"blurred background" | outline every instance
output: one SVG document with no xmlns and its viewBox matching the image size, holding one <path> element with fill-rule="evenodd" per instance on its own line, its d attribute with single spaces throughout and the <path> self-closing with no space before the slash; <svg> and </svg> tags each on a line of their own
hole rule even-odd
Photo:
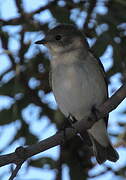
<svg viewBox="0 0 126 180">
<path fill-rule="evenodd" d="M 50 63 L 48 50 L 43 46 L 34 45 L 34 42 L 41 39 L 47 31 L 58 23 L 64 23 L 75 24 L 81 31 L 85 32 L 88 41 L 96 57 L 100 57 L 105 69 L 109 86 L 109 93 L 110 97 L 123 83 L 126 83 L 126 0 L 4 0 L 0 0 L 0 151 L 1 155 L 12 152 L 19 146 L 28 145 L 33 144 L 54 134 L 57 130 L 61 128 L 64 121 L 64 117 L 59 111 L 49 84 L 49 75 Z M 83 146 L 79 144 L 78 139 L 75 138 L 69 141 L 66 146 L 59 147 L 55 147 L 37 155 L 28 160 L 21 168 L 15 180 L 103 180 L 121 180 L 126 179 L 126 99 L 117 107 L 117 109 L 110 113 L 108 131 L 112 142 L 119 152 L 120 158 L 116 163 L 105 162 L 102 166 L 97 164 L 95 158 L 90 155 Z M 7 180 L 12 172 L 13 166 L 9 165 L 0 168 L 0 180 Z M 82 151 L 80 160 L 76 157 L 78 149 Z"/>
</svg>

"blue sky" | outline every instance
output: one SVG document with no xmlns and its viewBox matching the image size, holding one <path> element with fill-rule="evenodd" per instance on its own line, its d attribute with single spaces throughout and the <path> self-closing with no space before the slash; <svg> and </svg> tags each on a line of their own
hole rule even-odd
<svg viewBox="0 0 126 180">
<path fill-rule="evenodd" d="M 48 126 L 49 123 L 47 118 L 45 117 L 39 121 L 37 121 L 37 111 L 38 113 L 39 109 L 33 105 L 30 105 L 28 108 L 24 109 L 23 115 L 26 121 L 30 124 L 30 128 L 32 132 L 38 136 L 40 140 L 48 137 L 52 135 L 57 131 L 54 125 Z M 45 179 L 50 180 L 54 179 L 55 175 L 55 171 L 50 170 L 46 167 L 42 169 L 37 169 L 31 168 L 26 172 L 26 167 L 27 163 L 26 162 L 20 171 L 19 176 L 20 178 L 24 176 L 24 174 L 26 179 L 33 180 L 31 179 L 37 180 L 37 178 L 42 180 Z M 20 126 L 20 122 L 17 120 L 16 122 L 9 125 L 4 126 L 0 127 L 0 132 L 2 132 L 1 136 L 0 147 L 3 149 L 9 142 L 16 132 Z M 8 19 L 19 16 L 13 0 L 0 0 L 0 18 Z M 111 132 L 119 132 L 124 130 L 117 126 L 118 120 L 125 121 L 125 116 L 120 116 L 120 112 L 125 108 L 126 100 L 121 103 L 117 109 L 110 114 L 111 121 L 109 123 L 110 125 L 108 131 Z M 21 27 L 19 26 L 14 27 L 8 26 L 3 29 L 11 34 L 11 38 L 9 44 L 9 48 L 16 56 L 16 52 L 19 47 L 19 42 L 18 44 L 19 38 L 18 33 Z M 47 0 L 40 1 L 32 0 L 24 0 L 23 5 L 26 11 L 30 12 L 38 8 L 43 5 L 46 5 Z M 112 48 L 113 47 L 109 46 L 104 54 L 101 58 L 102 64 L 103 62 L 106 71 L 112 66 Z M 10 62 L 0 45 L 0 74 L 11 67 Z M 126 161 L 125 150 L 122 148 L 117 148 L 120 155 L 120 159 L 117 163 L 113 163 L 107 162 L 105 164 L 114 168 L 115 169 L 124 165 Z M 55 147 L 33 157 L 33 159 L 36 158 L 47 156 L 52 158 L 57 159 L 59 151 L 59 147 Z M 120 80 L 120 74 L 116 74 L 115 76 L 111 77 L 111 86 L 109 86 L 109 94 L 111 95 L 113 91 L 117 90 L 121 85 Z M 47 21 L 51 23 L 52 19 L 50 12 L 48 10 L 35 16 L 36 19 L 43 23 Z M 0 96 L 0 109 L 11 106 L 9 105 L 13 102 L 11 98 L 7 97 Z M 4 152 L 5 153 L 13 152 L 16 147 L 24 144 L 24 139 L 20 138 L 17 142 L 7 148 Z M 25 40 L 33 42 L 41 37 L 41 33 L 27 33 Z M 53 108 L 57 107 L 53 94 L 52 93 L 45 97 L 44 96 L 44 100 L 50 103 Z M 112 173 L 107 173 L 105 177 L 103 174 L 103 176 L 92 179 L 94 180 L 110 180 L 113 178 L 115 178 Z M 89 172 L 93 175 L 103 170 L 104 168 L 103 166 L 97 165 L 97 167 Z M 81 23 L 86 16 L 86 13 L 81 13 L 78 19 L 77 23 L 81 28 Z M 63 169 L 64 179 L 69 180 L 68 172 L 69 172 L 68 168 L 64 165 Z M 27 56 L 31 56 L 36 50 L 36 45 L 32 44 Z M 99 7 L 95 10 L 102 14 L 106 13 L 106 8 L 103 8 L 99 2 Z M 76 19 L 79 10 L 75 10 L 71 16 L 72 19 Z M 0 168 L 0 174 L 9 168 L 7 166 Z M 37 82 L 34 79 L 30 81 L 31 86 L 35 86 Z M 9 76 L 14 76 L 12 71 L 9 75 L 4 78 L 4 82 L 8 80 Z M 6 176 L 1 180 L 6 180 L 10 174 L 6 173 Z M 97 32 L 100 33 L 101 28 L 97 28 Z M 35 109 L 34 114 L 33 112 L 31 116 L 31 110 Z M 112 138 L 112 141 L 115 142 L 115 138 Z M 94 43 L 89 41 L 90 44 Z M 8 131 L 10 132 L 8 137 Z M 116 178 L 119 180 L 119 177 Z M 92 180 L 91 178 L 88 180 Z"/>
</svg>

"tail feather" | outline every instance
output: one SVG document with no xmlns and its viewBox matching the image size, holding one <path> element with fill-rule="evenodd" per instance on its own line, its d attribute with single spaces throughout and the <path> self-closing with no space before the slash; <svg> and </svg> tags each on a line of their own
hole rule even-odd
<svg viewBox="0 0 126 180">
<path fill-rule="evenodd" d="M 91 139 L 92 139 L 94 154 L 96 157 L 97 162 L 100 164 L 104 163 L 106 160 L 113 161 L 111 162 L 116 162 L 119 158 L 119 156 L 117 152 L 112 146 L 111 144 L 107 144 L 109 145 L 106 147 L 104 147 L 101 145 L 92 137 Z"/>
<path fill-rule="evenodd" d="M 109 145 L 107 148 L 107 159 L 113 162 L 115 162 L 119 159 L 119 155 L 116 150 L 111 146 L 113 145 Z"/>
</svg>

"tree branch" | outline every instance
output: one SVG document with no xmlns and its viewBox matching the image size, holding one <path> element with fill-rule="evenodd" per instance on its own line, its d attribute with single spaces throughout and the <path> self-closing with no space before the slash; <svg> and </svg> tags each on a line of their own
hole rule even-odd
<svg viewBox="0 0 126 180">
<path fill-rule="evenodd" d="M 15 150 L 15 152 L 9 154 L 3 155 L 0 156 L 0 167 L 12 163 L 17 165 L 17 166 L 13 173 L 17 174 L 23 162 L 34 155 L 35 155 L 48 149 L 61 144 L 63 143 L 64 136 L 64 132 L 62 130 L 54 135 L 46 139 L 41 141 L 36 144 L 26 147 L 20 147 Z M 110 112 L 114 109 L 125 99 L 126 95 L 126 84 L 124 84 L 117 92 L 104 103 L 97 108 L 97 112 L 96 114 L 92 113 L 88 119 L 84 119 L 74 124 L 73 125 L 74 128 L 66 128 L 65 132 L 66 136 L 66 140 L 68 140 L 73 137 L 76 133 L 76 131 L 81 132 L 82 132 L 92 127 L 93 124 L 98 120 L 104 117 Z M 13 177 L 15 177 L 14 174 Z M 12 177 L 11 180 L 13 179 Z"/>
<path fill-rule="evenodd" d="M 23 163 L 22 161 L 20 164 L 18 164 L 12 173 L 9 179 L 9 180 L 13 180 L 16 176 L 21 167 Z"/>
</svg>

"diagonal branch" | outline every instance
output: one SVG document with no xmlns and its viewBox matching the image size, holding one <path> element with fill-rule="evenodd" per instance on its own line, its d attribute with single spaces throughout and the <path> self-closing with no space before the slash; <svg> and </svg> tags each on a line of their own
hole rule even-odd
<svg viewBox="0 0 126 180">
<path fill-rule="evenodd" d="M 17 165 L 16 173 L 16 175 L 19 170 L 23 162 L 34 155 L 35 155 L 46 150 L 55 146 L 60 145 L 63 143 L 64 133 L 62 130 L 54 135 L 46 139 L 41 141 L 36 144 L 26 147 L 21 147 L 17 148 L 15 152 L 9 154 L 3 155 L 0 156 L 0 167 L 12 163 Z M 104 117 L 110 112 L 114 109 L 125 99 L 126 95 L 126 84 L 124 84 L 118 91 L 103 104 L 99 107 L 97 109 L 97 114 L 93 114 L 93 112 L 87 120 L 85 119 L 78 122 L 74 124 L 73 125 L 74 128 L 66 128 L 65 135 L 66 133 L 66 140 L 68 140 L 74 136 L 75 136 L 77 130 L 78 132 L 82 132 L 88 129 L 98 120 Z M 76 128 L 76 131 L 75 130 Z"/>
</svg>

